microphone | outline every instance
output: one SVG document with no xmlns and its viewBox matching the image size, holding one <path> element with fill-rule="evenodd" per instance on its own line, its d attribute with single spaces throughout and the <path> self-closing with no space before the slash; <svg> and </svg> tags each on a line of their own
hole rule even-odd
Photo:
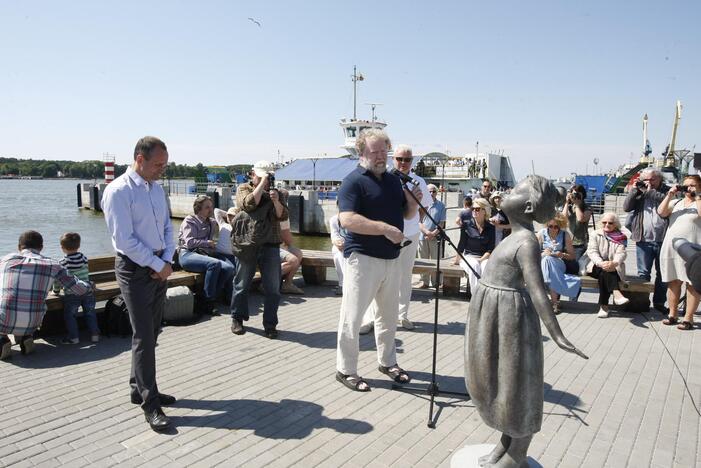
<svg viewBox="0 0 701 468">
<path fill-rule="evenodd" d="M 402 172 L 395 168 L 394 168 L 390 170 L 390 173 L 396 176 L 404 183 L 408 184 L 419 185 L 417 181 L 410 176 Z"/>
</svg>

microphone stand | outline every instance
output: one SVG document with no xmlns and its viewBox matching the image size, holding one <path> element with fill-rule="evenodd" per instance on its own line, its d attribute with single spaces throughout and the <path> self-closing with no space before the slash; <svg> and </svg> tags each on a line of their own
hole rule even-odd
<svg viewBox="0 0 701 468">
<path fill-rule="evenodd" d="M 441 271 L 440 268 L 440 261 L 445 249 L 443 240 L 447 241 L 457 254 L 476 276 L 479 280 L 480 276 L 475 270 L 467 261 L 452 241 L 447 235 L 445 231 L 428 212 L 428 210 L 423 211 L 428 218 L 437 228 L 440 231 L 436 238 L 437 246 L 437 257 L 435 275 L 434 308 L 433 339 L 432 364 L 431 381 L 426 388 L 416 386 L 392 384 L 392 389 L 394 390 L 417 394 L 426 394 L 430 396 L 429 414 L 427 425 L 430 428 L 435 428 L 435 422 L 433 417 L 435 398 L 437 396 L 445 395 L 469 399 L 469 394 L 465 392 L 453 392 L 440 390 L 439 386 L 436 380 L 437 340 L 438 315 L 439 305 L 439 288 Z M 408 186 L 407 184 L 410 183 L 417 185 L 410 177 L 402 173 L 400 175 L 393 172 L 402 182 L 404 187 L 416 203 L 421 207 L 421 203 Z"/>
</svg>

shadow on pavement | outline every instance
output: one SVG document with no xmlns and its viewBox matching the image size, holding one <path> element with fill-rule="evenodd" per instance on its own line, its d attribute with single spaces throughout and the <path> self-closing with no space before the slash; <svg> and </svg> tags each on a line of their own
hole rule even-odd
<svg viewBox="0 0 701 468">
<path fill-rule="evenodd" d="M 41 369 L 69 366 L 87 362 L 103 360 L 131 350 L 131 337 L 115 337 L 107 338 L 102 336 L 99 343 L 93 345 L 85 335 L 79 345 L 60 345 L 61 336 L 53 336 L 42 339 L 35 339 L 34 352 L 28 355 L 20 355 L 19 345 L 13 345 L 13 351 L 11 359 L 4 361 L 22 368 Z"/>
<path fill-rule="evenodd" d="M 174 407 L 208 411 L 216 413 L 197 416 L 170 416 L 174 426 L 206 427 L 236 430 L 252 430 L 256 436 L 274 439 L 301 439 L 308 436 L 314 429 L 329 428 L 341 433 L 364 434 L 373 430 L 373 426 L 367 422 L 348 418 L 333 419 L 323 416 L 323 407 L 315 403 L 299 400 L 284 399 L 278 402 L 245 399 L 239 400 L 198 400 L 184 399 L 177 402 Z"/>
</svg>

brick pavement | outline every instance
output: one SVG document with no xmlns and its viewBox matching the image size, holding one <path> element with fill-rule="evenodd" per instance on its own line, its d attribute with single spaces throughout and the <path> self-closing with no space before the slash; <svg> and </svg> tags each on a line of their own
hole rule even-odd
<svg viewBox="0 0 701 468">
<path fill-rule="evenodd" d="M 373 336 L 362 336 L 359 371 L 374 388 L 368 395 L 351 392 L 334 380 L 336 326 L 340 301 L 329 287 L 307 287 L 304 297 L 286 297 L 280 311 L 280 340 L 270 341 L 261 336 L 261 314 L 252 317 L 247 335 L 234 337 L 229 330 L 229 317 L 215 317 L 190 326 L 165 328 L 158 347 L 159 387 L 179 398 L 177 406 L 166 411 L 178 428 L 172 435 L 150 432 L 138 408 L 128 402 L 129 340 L 117 338 L 105 339 L 96 346 L 57 346 L 58 339 L 38 342 L 36 353 L 28 357 L 15 354 L 11 362 L 0 362 L 3 423 L 0 427 L 0 466 L 217 466 L 324 466 L 421 467 L 448 466 L 453 452 L 468 444 L 494 443 L 498 435 L 482 423 L 470 401 L 441 397 L 436 399 L 437 428 L 427 429 L 428 397 L 392 391 L 389 380 L 377 371 Z M 661 314 L 612 314 L 607 320 L 596 319 L 595 293 L 584 292 L 578 304 L 567 303 L 559 319 L 566 336 L 591 357 L 587 361 L 561 351 L 545 336 L 545 411 L 542 431 L 534 436 L 529 455 L 543 466 L 682 467 L 701 465 L 700 419 L 684 386 L 683 375 L 697 405 L 701 402 L 701 365 L 691 357 L 701 352 L 701 331 L 684 332 L 660 325 Z M 437 369 L 442 390 L 463 391 L 463 336 L 467 302 L 441 299 Z M 411 371 L 416 384 L 424 385 L 430 380 L 433 306 L 431 292 L 415 290 L 410 317 L 420 326 L 414 332 L 398 331 L 399 364 Z"/>
</svg>

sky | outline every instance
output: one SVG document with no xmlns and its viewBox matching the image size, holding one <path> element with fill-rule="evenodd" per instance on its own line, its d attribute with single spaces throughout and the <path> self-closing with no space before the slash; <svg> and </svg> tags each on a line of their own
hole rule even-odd
<svg viewBox="0 0 701 468">
<path fill-rule="evenodd" d="M 439 150 L 455 156 L 476 151 L 505 151 L 518 179 L 533 171 L 548 177 L 608 171 L 639 158 L 642 148 L 642 117 L 647 112 L 653 153 L 660 154 L 670 140 L 676 100 L 684 105 L 676 146 L 701 152 L 701 4 L 698 0 L 638 1 L 418 1 L 348 2 L 324 1 L 26 1 L 0 0 L 0 157 L 83 160 L 100 159 L 107 151 L 122 165 L 131 162 L 134 144 L 143 135 L 156 135 L 167 143 L 171 161 L 184 164 L 220 165 L 282 159 L 344 155 L 339 119 L 353 116 L 352 72 L 355 64 L 366 79 L 358 84 L 358 117 L 370 118 L 369 103 L 380 103 L 376 110 L 393 142 L 413 145 L 416 155 Z"/>
</svg>

